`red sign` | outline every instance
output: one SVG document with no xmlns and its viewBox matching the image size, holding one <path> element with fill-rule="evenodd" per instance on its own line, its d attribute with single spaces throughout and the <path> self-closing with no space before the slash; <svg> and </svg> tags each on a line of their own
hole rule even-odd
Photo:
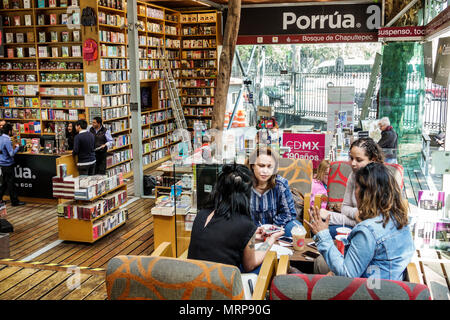
<svg viewBox="0 0 450 320">
<path fill-rule="evenodd" d="M 325 134 L 317 133 L 283 133 L 283 146 L 290 147 L 290 151 L 285 153 L 282 155 L 284 158 L 299 159 L 303 159 L 312 160 L 314 168 L 317 168 L 319 164 L 325 157 Z"/>
<path fill-rule="evenodd" d="M 400 38 L 403 40 L 422 40 L 424 36 L 425 32 L 425 28 L 422 26 L 407 26 L 405 27 L 392 27 L 380 28 L 378 32 L 378 38 L 382 38 L 385 40 L 391 40 Z"/>
<path fill-rule="evenodd" d="M 343 33 L 339 34 L 320 34 L 288 35 L 275 35 L 253 36 L 238 36 L 237 43 L 239 45 L 266 44 L 284 44 L 307 43 L 328 43 L 351 42 L 377 42 L 378 38 L 377 33 Z"/>
</svg>

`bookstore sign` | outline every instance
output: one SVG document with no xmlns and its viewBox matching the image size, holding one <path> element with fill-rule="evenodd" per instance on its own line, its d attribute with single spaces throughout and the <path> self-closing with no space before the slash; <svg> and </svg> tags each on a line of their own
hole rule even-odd
<svg viewBox="0 0 450 320">
<path fill-rule="evenodd" d="M 27 197 L 53 199 L 52 179 L 56 174 L 56 159 L 60 156 L 56 155 L 45 155 L 23 154 L 16 154 L 15 159 L 16 164 L 14 165 L 15 181 L 16 186 L 19 197 L 22 196 Z"/>
<path fill-rule="evenodd" d="M 308 6 L 296 5 L 280 7 L 258 7 L 242 8 L 241 13 L 239 32 L 237 44 L 281 44 L 304 43 L 349 42 L 374 42 L 378 41 L 377 29 L 381 26 L 382 12 L 380 3 L 368 3 L 363 4 L 319 5 Z"/>
</svg>

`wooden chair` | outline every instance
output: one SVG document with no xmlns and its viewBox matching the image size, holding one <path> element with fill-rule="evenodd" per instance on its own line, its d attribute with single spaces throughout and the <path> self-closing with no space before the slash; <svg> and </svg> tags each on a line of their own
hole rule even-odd
<svg viewBox="0 0 450 320">
<path fill-rule="evenodd" d="M 269 251 L 264 260 L 259 275 L 253 274 L 242 274 L 237 267 L 220 263 L 172 257 L 172 250 L 171 243 L 164 242 L 149 256 L 116 256 L 108 262 L 106 274 L 106 282 L 108 299 L 115 300 L 146 300 L 150 299 L 161 300 L 199 300 L 222 299 L 241 300 L 246 299 L 261 300 L 265 298 L 269 285 L 276 271 L 277 263 L 277 257 L 275 252 Z M 253 295 L 249 295 L 243 282 L 256 277 Z"/>
<path fill-rule="evenodd" d="M 377 286 L 372 286 L 369 279 L 361 278 L 352 278 L 336 276 L 298 274 L 288 274 L 287 271 L 289 267 L 289 256 L 282 255 L 279 261 L 276 276 L 271 283 L 270 292 L 270 299 L 277 300 L 349 300 L 353 299 L 362 300 L 376 300 L 380 299 L 397 300 L 431 300 L 431 295 L 427 286 L 421 283 L 415 263 L 410 263 L 407 268 L 406 281 L 381 280 Z"/>
</svg>

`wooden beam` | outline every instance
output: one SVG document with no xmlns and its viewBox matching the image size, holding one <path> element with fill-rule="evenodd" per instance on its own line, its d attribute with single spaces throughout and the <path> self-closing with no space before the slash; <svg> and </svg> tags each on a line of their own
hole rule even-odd
<svg viewBox="0 0 450 320">
<path fill-rule="evenodd" d="M 241 7 L 241 0 L 230 0 L 228 3 L 228 10 L 223 42 L 223 49 L 220 57 L 219 70 L 217 81 L 217 86 L 215 96 L 215 101 L 213 110 L 212 123 L 211 128 L 213 129 L 222 130 L 224 125 L 224 119 L 225 115 L 228 91 L 233 59 L 238 35 L 240 21 Z"/>
</svg>

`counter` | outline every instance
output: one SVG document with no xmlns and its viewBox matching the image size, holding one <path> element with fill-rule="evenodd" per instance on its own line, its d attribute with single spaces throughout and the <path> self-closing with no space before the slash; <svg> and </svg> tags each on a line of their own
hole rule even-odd
<svg viewBox="0 0 450 320">
<path fill-rule="evenodd" d="M 57 201 L 53 198 L 52 187 L 52 177 L 56 176 L 56 169 L 58 164 L 66 163 L 68 168 L 68 174 L 78 175 L 76 168 L 76 164 L 71 153 L 59 154 L 48 154 L 40 153 L 36 154 L 19 152 L 15 156 L 15 165 L 14 169 L 18 194 L 20 200 L 32 202 L 41 202 L 48 203 L 50 198 L 52 203 Z"/>
</svg>

